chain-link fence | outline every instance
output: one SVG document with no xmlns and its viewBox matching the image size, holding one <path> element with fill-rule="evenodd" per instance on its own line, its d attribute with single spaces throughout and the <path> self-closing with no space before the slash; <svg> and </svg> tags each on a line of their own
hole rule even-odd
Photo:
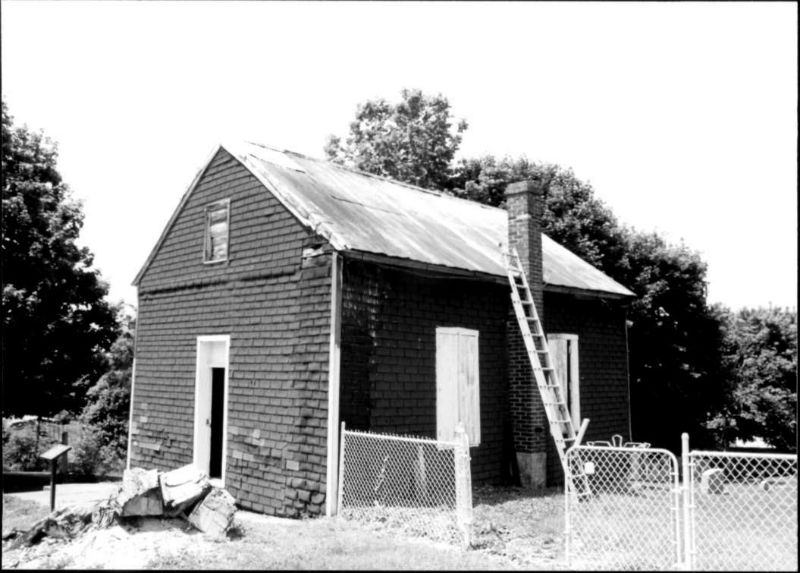
<svg viewBox="0 0 800 573">
<path fill-rule="evenodd" d="M 595 569 L 787 570 L 797 570 L 797 455 L 689 451 L 688 436 L 683 434 L 682 483 L 678 482 L 677 461 L 671 452 L 643 447 L 595 446 L 577 446 L 567 451 L 566 540 L 567 558 L 572 566 Z"/>
<path fill-rule="evenodd" d="M 692 567 L 703 570 L 797 570 L 797 516 L 797 456 L 789 455 L 694 451 L 689 454 L 691 482 L 690 511 Z"/>
<path fill-rule="evenodd" d="M 343 429 L 339 485 L 340 489 L 338 514 L 342 517 L 360 521 L 378 529 L 395 529 L 407 534 L 425 537 L 439 541 L 469 545 L 472 516 L 471 481 L 468 443 L 464 434 L 454 442 L 443 442 L 430 439 L 351 431 Z"/>
<path fill-rule="evenodd" d="M 680 559 L 678 520 L 679 502 L 677 460 L 669 451 L 633 447 L 578 446 L 567 451 L 566 540 L 567 558 L 570 566 L 586 569 L 661 569 L 677 568 Z"/>
</svg>

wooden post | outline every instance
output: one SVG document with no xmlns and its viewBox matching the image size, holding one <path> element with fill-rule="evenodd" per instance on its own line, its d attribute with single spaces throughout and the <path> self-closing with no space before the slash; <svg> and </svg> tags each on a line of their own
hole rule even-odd
<svg viewBox="0 0 800 573">
<path fill-rule="evenodd" d="M 38 454 L 39 451 L 39 445 L 40 437 L 39 439 L 41 421 L 40 416 L 37 416 L 36 420 L 35 439 L 35 449 Z"/>
<path fill-rule="evenodd" d="M 69 445 L 69 436 L 68 432 L 64 430 L 64 426 L 62 423 L 61 442 L 62 445 Z M 62 468 L 61 469 L 63 474 L 66 474 L 68 471 L 68 460 L 66 452 L 63 456 Z"/>
<path fill-rule="evenodd" d="M 463 535 L 464 548 L 469 548 L 471 544 L 472 516 L 472 500 L 469 447 L 469 440 L 464 428 L 463 423 L 459 422 L 455 429 L 456 443 L 454 450 L 455 466 L 455 484 L 457 521 Z"/>
<path fill-rule="evenodd" d="M 55 510 L 55 504 L 56 482 L 56 470 L 58 462 L 57 458 L 50 461 L 51 465 L 51 469 L 50 492 L 50 508 L 51 512 Z"/>
</svg>

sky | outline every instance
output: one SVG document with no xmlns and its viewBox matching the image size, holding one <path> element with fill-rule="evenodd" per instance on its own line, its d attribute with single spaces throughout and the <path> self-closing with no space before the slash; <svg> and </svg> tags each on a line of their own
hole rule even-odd
<svg viewBox="0 0 800 573">
<path fill-rule="evenodd" d="M 624 223 L 644 231 L 654 230 L 699 252 L 708 265 L 709 301 L 731 306 L 797 306 L 797 5 L 793 3 L 535 3 L 109 2 L 26 2 L 2 0 L 2 94 L 17 124 L 40 130 L 59 144 L 59 171 L 84 205 L 85 223 L 80 241 L 95 253 L 95 263 L 110 286 L 109 299 L 136 304 L 136 289 L 130 285 L 194 176 L 220 141 L 247 139 L 321 158 L 328 134 L 345 135 L 358 103 L 379 97 L 397 102 L 404 87 L 447 96 L 454 116 L 469 121 L 458 156 L 485 154 L 520 156 L 570 167 Z"/>
</svg>

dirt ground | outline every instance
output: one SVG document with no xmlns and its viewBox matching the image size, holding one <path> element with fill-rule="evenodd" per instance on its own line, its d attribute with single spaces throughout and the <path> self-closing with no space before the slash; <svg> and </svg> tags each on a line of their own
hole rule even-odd
<svg viewBox="0 0 800 573">
<path fill-rule="evenodd" d="M 452 546 L 385 532 L 376 532 L 356 523 L 334 518 L 293 520 L 269 517 L 244 511 L 237 512 L 236 527 L 227 538 L 215 539 L 202 534 L 182 520 L 139 518 L 105 529 L 91 531 L 72 541 L 46 540 L 34 547 L 3 552 L 4 568 L 40 568 L 175 569 L 181 568 L 218 569 L 563 569 L 563 494 L 553 490 L 534 495 L 518 489 L 482 487 L 474 491 L 474 548 L 466 552 Z M 6 517 L 14 518 L 13 511 L 7 512 L 4 504 L 4 533 Z M 34 518 L 30 505 L 24 511 Z M 19 504 L 31 500 L 15 500 L 19 511 Z"/>
</svg>

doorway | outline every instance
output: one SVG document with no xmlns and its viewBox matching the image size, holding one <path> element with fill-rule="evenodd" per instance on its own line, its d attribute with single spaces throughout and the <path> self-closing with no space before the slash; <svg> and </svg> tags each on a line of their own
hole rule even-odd
<svg viewBox="0 0 800 573">
<path fill-rule="evenodd" d="M 199 336 L 197 340 L 197 348 L 194 439 L 193 463 L 200 470 L 208 474 L 211 479 L 217 479 L 224 485 L 226 451 L 227 403 L 229 368 L 228 364 L 230 336 Z"/>
</svg>

